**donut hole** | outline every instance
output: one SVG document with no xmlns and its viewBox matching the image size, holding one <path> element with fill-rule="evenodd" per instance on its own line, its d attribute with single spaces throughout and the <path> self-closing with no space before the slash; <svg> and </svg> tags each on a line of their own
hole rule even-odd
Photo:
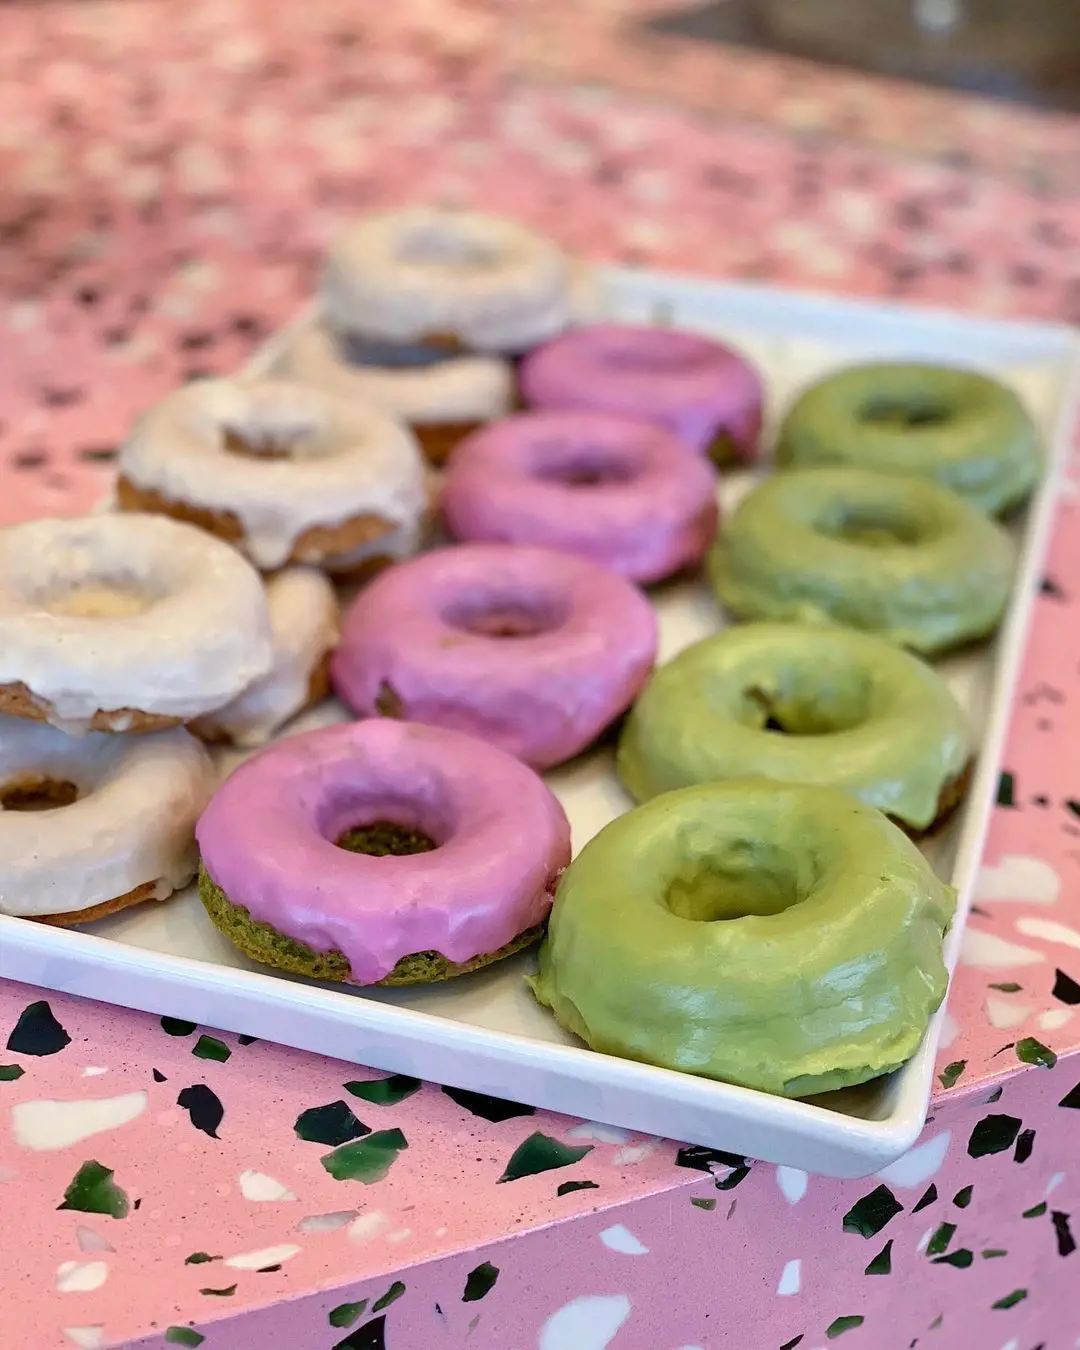
<svg viewBox="0 0 1080 1350">
<path fill-rule="evenodd" d="M 869 714 L 870 681 L 859 672 L 853 672 L 851 678 L 839 683 L 824 684 L 811 696 L 769 692 L 757 687 L 747 689 L 744 696 L 745 702 L 744 721 L 756 729 L 796 737 L 831 735 L 854 729 L 864 724 Z"/>
<path fill-rule="evenodd" d="M 32 776 L 20 778 L 0 786 L 0 811 L 35 812 L 56 809 L 71 805 L 79 799 L 80 793 L 77 785 L 73 781 L 45 776 Z"/>
<path fill-rule="evenodd" d="M 871 426 L 905 431 L 937 428 L 953 419 L 954 411 L 949 405 L 940 400 L 925 396 L 917 396 L 910 398 L 876 398 L 863 405 L 858 412 L 858 420 Z"/>
<path fill-rule="evenodd" d="M 532 476 L 540 481 L 575 488 L 590 488 L 628 484 L 637 477 L 637 469 L 625 454 L 620 455 L 607 447 L 572 445 L 555 441 L 536 446 Z"/>
<path fill-rule="evenodd" d="M 900 507 L 886 503 L 861 504 L 837 503 L 817 524 L 818 532 L 841 542 L 867 548 L 911 547 L 924 542 L 928 536 L 925 527 L 913 519 Z"/>
<path fill-rule="evenodd" d="M 490 244 L 464 233 L 423 224 L 403 232 L 397 243 L 394 254 L 397 262 L 407 265 L 430 268 L 457 273 L 469 274 L 490 270 L 501 262 L 500 251 Z"/>
<path fill-rule="evenodd" d="M 407 856 L 433 851 L 437 846 L 435 840 L 428 834 L 417 828 L 385 819 L 378 819 L 369 823 L 356 825 L 344 830 L 335 841 L 337 846 L 350 852 L 378 857 L 391 856 Z"/>
<path fill-rule="evenodd" d="M 443 614 L 444 621 L 455 630 L 475 636 L 493 638 L 530 638 L 555 630 L 565 621 L 565 606 L 551 595 L 539 593 L 531 595 L 509 594 L 496 591 L 487 594 L 463 598 Z"/>
<path fill-rule="evenodd" d="M 463 350 L 462 342 L 454 334 L 434 334 L 413 342 L 395 342 L 369 338 L 353 333 L 348 333 L 337 336 L 337 347 L 340 358 L 347 365 L 360 368 L 373 368 L 396 370 L 425 369 L 443 364 L 459 356 Z"/>
<path fill-rule="evenodd" d="M 137 586 L 127 579 L 103 580 L 89 581 L 43 597 L 41 601 L 42 607 L 54 616 L 68 618 L 101 619 L 132 617 L 146 611 L 158 597 Z"/>
<path fill-rule="evenodd" d="M 796 887 L 797 867 L 785 850 L 762 840 L 737 837 L 723 842 L 705 857 L 686 861 L 670 879 L 663 900 L 665 907 L 676 917 L 696 922 L 716 922 L 751 917 L 767 917 L 783 913 L 802 899 Z"/>
</svg>

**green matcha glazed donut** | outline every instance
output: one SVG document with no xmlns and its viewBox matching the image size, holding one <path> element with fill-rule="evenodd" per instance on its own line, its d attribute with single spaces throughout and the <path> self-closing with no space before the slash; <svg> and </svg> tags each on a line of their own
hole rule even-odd
<svg viewBox="0 0 1080 1350">
<path fill-rule="evenodd" d="M 750 775 L 844 788 L 911 830 L 924 831 L 959 797 L 973 748 L 966 718 L 944 681 L 925 663 L 880 638 L 850 630 L 758 622 L 731 628 L 686 649 L 654 674 L 624 726 L 618 749 L 617 770 L 626 788 L 639 801 L 692 784 Z"/>
<path fill-rule="evenodd" d="M 741 501 L 709 552 L 708 567 L 713 588 L 726 608 L 739 619 L 761 618 L 847 626 L 873 632 L 928 656 L 988 635 L 1000 621 L 1012 584 L 1014 549 L 1005 531 L 950 491 L 926 480 L 848 468 L 796 469 L 769 477 Z"/>
<path fill-rule="evenodd" d="M 776 457 L 781 466 L 845 465 L 927 478 L 955 491 L 973 506 L 988 514 L 1001 514 L 1025 501 L 1039 476 L 1041 459 L 1037 429 L 1017 395 L 998 382 L 974 371 L 912 363 L 858 365 L 825 378 L 802 394 L 786 415 L 779 434 Z"/>
<path fill-rule="evenodd" d="M 914 844 L 881 814 L 838 789 L 743 779 L 686 788 L 654 799 L 613 821 L 589 842 L 561 878 L 533 989 L 561 1024 L 599 1051 L 787 1096 L 805 1096 L 861 1083 L 898 1067 L 913 1054 L 948 985 L 941 944 L 955 907 L 955 893 L 937 878 Z"/>
</svg>

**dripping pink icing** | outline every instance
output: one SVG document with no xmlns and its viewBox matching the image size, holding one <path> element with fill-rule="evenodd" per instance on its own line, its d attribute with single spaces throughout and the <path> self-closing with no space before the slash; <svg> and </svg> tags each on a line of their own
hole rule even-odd
<svg viewBox="0 0 1080 1350">
<path fill-rule="evenodd" d="M 218 790 L 197 825 L 197 838 L 208 874 L 232 901 L 286 935 L 321 952 L 337 949 L 349 959 L 354 983 L 371 984 L 386 976 L 403 956 L 434 949 L 455 964 L 495 951 L 546 917 L 557 877 L 570 859 L 569 825 L 560 804 L 533 770 L 494 747 L 453 731 L 379 719 L 335 726 L 284 739 L 244 762 Z M 375 858 L 341 849 L 334 843 L 347 829 L 384 819 L 428 834 L 438 845 L 432 852 Z"/>
<path fill-rule="evenodd" d="M 482 428 L 456 447 L 443 487 L 441 507 L 450 531 L 461 540 L 545 545 L 581 556 L 639 582 L 654 582 L 699 559 L 713 539 L 718 519 L 715 476 L 704 459 L 688 455 L 674 433 L 650 423 L 595 412 L 535 411 L 516 415 Z"/>
<path fill-rule="evenodd" d="M 631 704 L 653 666 L 657 640 L 656 616 L 643 594 L 622 577 L 583 559 L 545 548 L 477 543 L 427 553 L 384 572 L 359 594 L 348 614 L 331 670 L 339 695 L 363 717 L 389 711 L 408 720 L 457 729 L 486 739 L 538 768 L 547 768 L 580 752 Z"/>
<path fill-rule="evenodd" d="M 573 329 L 532 351 L 521 364 L 520 386 L 527 403 L 534 407 L 590 410 L 641 419 L 669 428 L 694 452 L 705 454 L 718 436 L 726 431 L 741 459 L 751 462 L 758 457 L 763 405 L 763 385 L 753 366 L 737 352 L 707 337 L 675 330 L 625 324 L 595 324 Z"/>
</svg>

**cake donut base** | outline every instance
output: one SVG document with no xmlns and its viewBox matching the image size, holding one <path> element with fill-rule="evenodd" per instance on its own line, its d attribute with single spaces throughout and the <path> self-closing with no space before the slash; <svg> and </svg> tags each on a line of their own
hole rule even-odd
<svg viewBox="0 0 1080 1350">
<path fill-rule="evenodd" d="M 168 729 L 181 724 L 181 718 L 125 707 L 111 710 L 100 709 L 94 712 L 85 729 L 92 731 L 119 732 L 131 734 L 144 734 Z M 51 702 L 37 695 L 23 681 L 0 685 L 0 712 L 39 722 L 63 726 L 64 720 L 55 711 Z"/>
</svg>

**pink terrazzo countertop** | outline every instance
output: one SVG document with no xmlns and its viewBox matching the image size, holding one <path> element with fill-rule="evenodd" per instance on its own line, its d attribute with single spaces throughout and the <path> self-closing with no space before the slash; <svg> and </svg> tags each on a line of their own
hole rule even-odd
<svg viewBox="0 0 1080 1350">
<path fill-rule="evenodd" d="M 165 6 L 164 0 L 62 0 L 4 9 L 0 64 L 0 332 L 0 522 L 92 508 L 109 488 L 113 450 L 131 418 L 181 378 L 233 367 L 307 295 L 323 242 L 349 212 L 403 200 L 467 200 L 528 219 L 590 257 L 943 303 L 990 313 L 1080 318 L 1080 199 L 1032 195 L 1012 180 L 890 158 L 872 148 L 829 139 L 803 145 L 781 130 L 658 108 L 606 91 L 505 86 L 505 35 L 490 5 L 411 0 L 389 11 L 333 0 L 275 9 L 249 0 Z M 812 1350 L 850 1332 L 852 1350 L 894 1350 L 872 1327 L 899 1326 L 899 1280 L 850 1284 L 880 1247 L 837 1254 L 819 1232 L 876 1191 L 872 1183 L 807 1182 L 806 1176 L 406 1081 L 370 1089 L 371 1072 L 288 1050 L 7 984 L 0 993 L 0 1162 L 6 1301 L 0 1320 L 2 1350 L 201 1343 L 212 1349 L 467 1345 L 476 1350 L 696 1350 L 728 1343 L 645 1310 L 629 1276 L 598 1273 L 597 1261 L 620 1263 L 663 1246 L 649 1278 L 674 1280 L 696 1222 L 741 1200 L 743 1229 L 725 1229 L 725 1255 L 761 1293 L 773 1344 Z M 975 914 L 950 999 L 939 1119 L 885 1187 L 919 1230 L 940 1171 L 962 1190 L 987 1095 L 1019 1101 L 983 1167 L 978 1215 L 988 1251 L 1005 1197 L 1041 1212 L 1012 1247 L 1017 1269 L 979 1265 L 979 1295 L 996 1339 L 950 1340 L 948 1350 L 1030 1350 L 1014 1309 L 1044 1287 L 1047 1315 L 1065 1336 L 1041 1253 L 1073 1254 L 1056 1155 L 1067 1154 L 1080 1036 L 1080 790 L 1066 746 L 1080 744 L 1080 464 L 1063 497 L 1014 712 Z M 501 1284 L 502 1314 L 472 1313 L 492 1243 L 545 1242 L 548 1225 L 616 1205 L 620 1216 L 560 1225 L 566 1254 L 593 1240 L 570 1268 L 548 1253 Z M 350 1180 L 337 1181 L 322 1163 L 333 1148 L 379 1135 Z M 902 1316 L 925 1330 L 956 1263 L 946 1263 Z M 808 1195 L 794 1256 L 787 1210 Z M 818 1293 L 791 1311 L 800 1282 Z M 425 1283 L 402 1270 L 443 1270 Z M 1036 1118 L 1044 1150 L 1030 1159 Z"/>
</svg>

